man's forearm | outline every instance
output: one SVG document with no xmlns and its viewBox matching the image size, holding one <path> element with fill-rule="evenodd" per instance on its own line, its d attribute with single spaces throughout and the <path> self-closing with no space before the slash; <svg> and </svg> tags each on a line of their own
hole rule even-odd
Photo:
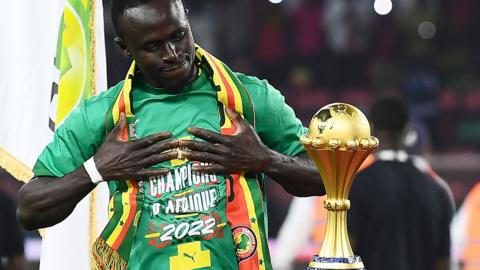
<svg viewBox="0 0 480 270">
<path fill-rule="evenodd" d="M 74 209 L 77 203 L 96 187 L 91 181 L 83 166 L 81 167 L 69 174 L 61 178 L 45 177 L 41 177 L 33 180 L 24 185 L 20 190 L 18 194 L 18 202 L 17 215 L 19 220 L 24 227 L 29 230 L 47 227 L 54 225 L 65 219 Z"/>
<path fill-rule="evenodd" d="M 319 196 L 325 194 L 325 190 L 320 176 L 315 165 L 311 160 L 306 153 L 293 157 L 284 155 L 274 151 L 272 151 L 271 159 L 267 167 L 264 171 L 265 174 L 278 183 L 288 192 L 293 195 L 301 197 L 312 196 Z"/>
</svg>

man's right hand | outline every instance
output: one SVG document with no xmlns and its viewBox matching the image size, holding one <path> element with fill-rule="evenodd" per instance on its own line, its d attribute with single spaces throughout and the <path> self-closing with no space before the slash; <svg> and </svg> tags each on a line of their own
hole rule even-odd
<svg viewBox="0 0 480 270">
<path fill-rule="evenodd" d="M 162 132 L 134 141 L 123 141 L 121 134 L 126 128 L 126 119 L 122 113 L 116 126 L 106 137 L 104 142 L 94 157 L 97 169 L 105 180 L 123 180 L 152 175 L 160 175 L 166 173 L 168 169 L 152 169 L 148 167 L 177 158 L 177 151 L 173 150 L 178 147 L 178 140 L 172 140 L 170 132 Z M 74 209 L 78 202 L 97 186 L 91 180 L 84 167 L 80 165 L 76 170 L 61 177 L 53 177 L 41 176 L 25 184 L 18 193 L 18 202 L 17 217 L 25 228 L 30 230 L 54 225 L 66 218 Z"/>
<path fill-rule="evenodd" d="M 170 132 L 161 132 L 133 141 L 126 141 L 122 139 L 122 134 L 127 129 L 126 124 L 126 119 L 124 113 L 121 113 L 118 122 L 112 130 L 106 137 L 105 141 L 95 155 L 94 160 L 97 168 L 99 172 L 105 180 L 115 179 L 116 180 L 123 180 L 154 175 L 160 175 L 168 173 L 168 168 L 152 169 L 148 167 L 177 158 L 178 155 L 176 150 L 179 146 L 179 140 L 175 139 L 170 139 L 172 135 Z"/>
</svg>

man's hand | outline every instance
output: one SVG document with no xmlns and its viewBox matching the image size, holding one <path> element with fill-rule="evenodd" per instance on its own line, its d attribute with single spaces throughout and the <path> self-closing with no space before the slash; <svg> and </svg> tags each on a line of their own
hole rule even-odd
<svg viewBox="0 0 480 270">
<path fill-rule="evenodd" d="M 212 173 L 227 173 L 250 172 L 262 172 L 269 164 L 271 160 L 271 150 L 262 143 L 252 126 L 247 123 L 237 112 L 227 108 L 226 111 L 236 129 L 235 135 L 225 135 L 199 128 L 189 128 L 188 131 L 195 136 L 205 140 L 205 142 L 190 140 L 181 140 L 179 144 L 181 148 L 186 148 L 190 151 L 183 151 L 183 156 L 189 160 L 209 163 L 210 165 L 193 167 L 192 170 L 199 172 Z"/>
<path fill-rule="evenodd" d="M 122 141 L 122 132 L 126 132 L 126 122 L 125 115 L 121 114 L 118 122 L 114 128 L 106 137 L 104 142 L 94 157 L 95 164 L 102 177 L 106 180 L 123 180 L 153 175 L 159 175 L 167 173 L 168 169 L 148 169 L 152 166 L 162 162 L 177 158 L 179 151 L 173 150 L 178 148 L 178 140 L 169 139 L 172 135 L 168 132 L 162 132 L 134 141 Z M 39 177 L 25 184 L 18 193 L 18 203 L 17 216 L 24 227 L 28 230 L 52 226 L 65 219 L 74 209 L 80 200 L 96 187 L 83 166 L 79 166 L 77 169 L 61 177 Z"/>
<path fill-rule="evenodd" d="M 122 134 L 126 128 L 126 120 L 125 115 L 121 113 L 118 123 L 107 136 L 104 142 L 94 157 L 97 168 L 100 173 L 105 180 L 114 179 L 118 180 L 141 177 L 152 175 L 160 175 L 168 173 L 168 169 L 164 168 L 160 169 L 148 169 L 148 167 L 173 159 L 177 158 L 177 151 L 172 149 L 178 148 L 179 144 L 178 140 L 169 139 L 173 135 L 169 132 L 163 132 L 151 135 L 141 139 L 133 141 L 122 141 Z"/>
<path fill-rule="evenodd" d="M 186 158 L 193 161 L 199 161 L 210 165 L 192 167 L 193 171 L 208 173 L 217 173 L 221 174 L 230 173 L 249 172 L 264 173 L 269 177 L 278 183 L 288 192 L 296 196 L 301 196 L 324 195 L 325 191 L 320 177 L 313 162 L 308 157 L 305 153 L 295 156 L 284 155 L 268 148 L 262 142 L 253 128 L 238 113 L 227 108 L 226 111 L 236 129 L 235 135 L 225 135 L 199 128 L 190 128 L 189 132 L 197 137 L 205 140 L 207 142 L 202 142 L 191 140 L 181 140 L 179 144 L 181 148 L 187 148 L 182 153 L 182 157 Z"/>
</svg>

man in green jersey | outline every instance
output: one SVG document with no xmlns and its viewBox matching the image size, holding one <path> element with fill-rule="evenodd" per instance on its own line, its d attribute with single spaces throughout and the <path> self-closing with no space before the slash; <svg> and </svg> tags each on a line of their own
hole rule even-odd
<svg viewBox="0 0 480 270">
<path fill-rule="evenodd" d="M 113 0 L 112 5 L 112 17 L 118 36 L 115 40 L 125 54 L 135 61 L 126 79 L 110 89 L 82 103 L 56 131 L 53 141 L 44 149 L 34 168 L 35 178 L 23 186 L 18 195 L 18 218 L 27 230 L 51 226 L 65 219 L 73 210 L 77 203 L 102 181 L 107 181 L 111 192 L 110 220 L 94 247 L 95 269 L 271 269 L 266 232 L 266 212 L 263 194 L 264 174 L 276 181 L 292 194 L 299 196 L 323 195 L 325 192 L 315 166 L 307 157 L 298 139 L 305 130 L 280 93 L 265 81 L 238 73 L 231 72 L 227 67 L 195 44 L 182 0 Z"/>
</svg>

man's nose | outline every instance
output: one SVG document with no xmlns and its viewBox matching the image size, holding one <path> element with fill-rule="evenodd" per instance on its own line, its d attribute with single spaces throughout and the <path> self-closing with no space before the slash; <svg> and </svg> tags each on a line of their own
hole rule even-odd
<svg viewBox="0 0 480 270">
<path fill-rule="evenodd" d="M 176 62 L 178 55 L 175 49 L 174 45 L 169 42 L 167 42 L 164 48 L 162 55 L 162 60 L 166 63 Z"/>
</svg>

